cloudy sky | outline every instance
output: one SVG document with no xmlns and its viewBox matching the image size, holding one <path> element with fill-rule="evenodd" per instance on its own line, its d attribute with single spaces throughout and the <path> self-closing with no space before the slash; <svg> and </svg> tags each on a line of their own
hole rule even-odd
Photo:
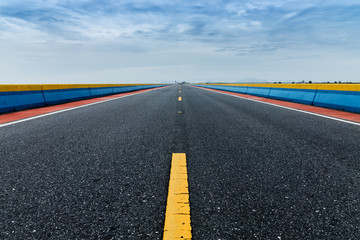
<svg viewBox="0 0 360 240">
<path fill-rule="evenodd" d="M 186 81 L 195 82 L 251 82 L 334 81 L 360 82 L 360 0 L 323 0 L 250 0 L 226 1 L 208 0 L 200 1 L 156 0 L 150 1 L 140 0 L 0 0 L 0 84 L 31 83 L 137 83 Z"/>
</svg>

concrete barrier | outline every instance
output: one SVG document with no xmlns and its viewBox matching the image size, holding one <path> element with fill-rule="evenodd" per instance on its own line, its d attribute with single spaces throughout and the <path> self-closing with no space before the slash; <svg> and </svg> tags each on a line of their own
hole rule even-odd
<svg viewBox="0 0 360 240">
<path fill-rule="evenodd" d="M 43 94 L 45 101 L 46 105 L 50 105 L 68 102 L 85 99 L 90 98 L 91 96 L 88 84 L 69 84 L 59 85 L 55 84 L 57 85 L 42 85 L 43 87 Z"/>
<path fill-rule="evenodd" d="M 276 99 L 312 105 L 360 113 L 360 84 L 197 84 L 197 86 L 221 90 L 241 93 Z"/>
<path fill-rule="evenodd" d="M 285 88 L 271 88 L 268 98 L 272 98 L 287 101 L 302 103 L 311 105 L 313 102 L 315 97 L 316 91 L 316 89 L 305 89 Z"/>
<path fill-rule="evenodd" d="M 114 90 L 112 85 L 110 84 L 90 84 L 89 87 L 89 89 L 91 97 L 97 97 L 109 95 L 114 94 Z"/>
<path fill-rule="evenodd" d="M 265 88 L 259 87 L 248 87 L 247 90 L 246 94 L 247 94 L 263 97 L 267 97 L 269 96 L 270 90 L 272 88 L 264 87 Z"/>
<path fill-rule="evenodd" d="M 160 87 L 160 85 L 142 85 L 144 84 L 138 85 L 133 86 L 135 85 L 126 84 L 128 85 L 119 86 L 115 86 L 113 87 L 114 91 L 114 93 L 118 93 L 129 92 L 144 89 L 158 87 Z"/>
<path fill-rule="evenodd" d="M 97 97 L 126 92 L 165 86 L 156 84 L 149 85 L 143 84 L 48 84 L 42 85 L 0 85 L 0 113 L 7 112 L 29 108 L 57 104 L 79 100 Z"/>
<path fill-rule="evenodd" d="M 317 93 L 314 100 L 313 105 L 318 106 L 331 108 L 360 113 L 360 88 L 359 84 L 342 84 L 336 87 L 334 86 L 318 86 Z"/>
<path fill-rule="evenodd" d="M 238 86 L 240 87 L 233 86 L 232 88 L 234 89 L 231 91 L 238 93 L 246 94 L 248 90 L 248 87 L 244 87 Z"/>
<path fill-rule="evenodd" d="M 111 87 L 106 87 L 104 88 L 90 88 L 90 93 L 91 97 L 97 97 L 109 95 L 114 94 L 113 88 Z"/>
<path fill-rule="evenodd" d="M 127 87 L 123 86 L 124 87 L 118 86 L 114 87 L 113 88 L 113 92 L 116 94 L 126 92 Z"/>
<path fill-rule="evenodd" d="M 36 107 L 45 106 L 45 101 L 43 97 L 42 92 L 41 85 L 0 85 L 0 112 L 7 112 L 16 110 L 20 110 L 28 108 Z"/>
<path fill-rule="evenodd" d="M 231 86 L 221 86 L 220 90 L 227 91 L 232 91 L 233 89 L 233 87 Z"/>
<path fill-rule="evenodd" d="M 126 91 L 129 92 L 133 91 L 140 90 L 140 86 L 130 86 L 128 87 L 127 87 Z"/>
<path fill-rule="evenodd" d="M 230 86 L 225 86 L 218 85 L 214 86 L 209 86 L 209 88 L 214 89 L 226 91 L 233 91 L 234 89 L 234 87 Z M 197 85 L 200 86 L 202 85 Z"/>
</svg>

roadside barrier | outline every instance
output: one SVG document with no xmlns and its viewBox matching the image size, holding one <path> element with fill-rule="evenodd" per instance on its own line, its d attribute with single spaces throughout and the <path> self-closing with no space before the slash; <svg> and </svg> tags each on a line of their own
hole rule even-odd
<svg viewBox="0 0 360 240">
<path fill-rule="evenodd" d="M 310 105 L 312 104 L 316 93 L 316 89 L 300 89 L 276 88 L 272 88 L 270 91 L 268 98 L 272 98 L 287 101 L 293 102 L 302 103 Z"/>
<path fill-rule="evenodd" d="M 336 87 L 332 86 L 331 88 L 319 87 L 317 91 L 316 95 L 314 99 L 313 105 L 318 106 L 331 108 L 360 113 L 360 84 L 349 84 L 346 86 L 341 86 Z"/>
<path fill-rule="evenodd" d="M 360 113 L 360 84 L 195 84 L 195 86 L 240 93 L 275 99 L 312 105 Z"/>
<path fill-rule="evenodd" d="M 0 113 L 15 111 L 30 108 L 63 103 L 80 100 L 127 92 L 158 87 L 164 86 L 166 85 L 154 84 L 80 84 L 30 84 L 28 85 L 0 85 Z"/>
<path fill-rule="evenodd" d="M 43 93 L 46 105 L 50 105 L 68 102 L 85 99 L 90 98 L 91 94 L 90 95 L 89 85 L 83 84 L 68 84 L 64 85 L 43 85 Z"/>
<path fill-rule="evenodd" d="M 45 101 L 42 92 L 41 85 L 0 85 L 0 112 L 7 112 L 16 110 L 20 110 L 28 108 L 36 107 L 45 106 Z"/>
<path fill-rule="evenodd" d="M 95 84 L 90 87 L 89 85 L 89 88 L 91 97 L 99 97 L 114 94 L 114 87 L 113 89 L 112 85 L 106 84 Z"/>
<path fill-rule="evenodd" d="M 248 87 L 247 90 L 246 94 L 258 96 L 263 97 L 268 97 L 270 92 L 270 89 L 272 88 L 264 87 L 265 88 L 261 87 Z"/>
</svg>

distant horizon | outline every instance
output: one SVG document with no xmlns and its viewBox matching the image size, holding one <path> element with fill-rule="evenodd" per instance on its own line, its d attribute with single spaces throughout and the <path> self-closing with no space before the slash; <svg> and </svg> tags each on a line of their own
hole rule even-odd
<svg viewBox="0 0 360 240">
<path fill-rule="evenodd" d="M 0 84 L 58 84 L 107 83 L 111 84 L 132 83 L 172 83 L 176 81 L 197 82 L 247 82 L 251 83 L 296 82 L 345 82 L 360 83 L 360 2 L 353 0 L 342 2 L 336 0 L 304 1 L 257 0 L 203 1 L 125 0 L 121 1 L 109 0 L 83 0 L 79 1 L 61 0 L 46 1 L 42 0 L 2 0 L 0 4 Z"/>
<path fill-rule="evenodd" d="M 265 82 L 248 82 L 244 81 L 232 82 L 221 82 L 223 81 L 216 82 L 210 81 L 205 83 L 242 83 L 246 84 L 257 83 L 269 83 L 282 84 L 280 83 L 289 84 L 313 84 L 311 83 L 318 84 L 322 83 L 325 84 L 360 84 L 360 82 L 356 82 L 338 81 L 331 82 L 329 81 L 296 81 L 298 82 L 292 81 L 277 81 L 269 82 L 271 81 Z M 202 81 L 201 83 L 203 83 Z"/>
<path fill-rule="evenodd" d="M 330 81 L 322 82 L 286 82 L 288 81 L 279 82 L 273 81 L 275 82 L 244 82 L 240 81 L 230 82 L 221 81 L 195 82 L 177 81 L 173 81 L 175 82 L 161 82 L 163 83 L 158 82 L 146 83 L 142 82 L 138 83 L 109 83 L 105 82 L 101 83 L 25 83 L 21 84 L 9 83 L 0 83 L 0 85 L 47 85 L 45 84 L 54 85 L 60 84 L 58 85 L 75 84 L 73 85 L 82 84 L 86 85 L 91 84 L 106 84 L 104 85 L 111 84 L 109 85 L 114 84 L 114 85 L 119 84 L 135 84 L 133 85 L 140 84 L 179 84 L 183 83 L 190 84 L 360 84 L 360 82 L 344 82 L 340 81 L 328 82 Z"/>
</svg>

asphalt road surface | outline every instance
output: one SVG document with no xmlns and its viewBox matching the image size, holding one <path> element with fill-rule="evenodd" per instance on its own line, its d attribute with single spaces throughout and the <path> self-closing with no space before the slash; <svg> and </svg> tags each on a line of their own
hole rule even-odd
<svg viewBox="0 0 360 240">
<path fill-rule="evenodd" d="M 48 116 L 0 128 L 0 239 L 162 239 L 172 153 L 186 153 L 187 158 L 192 231 L 193 239 L 360 239 L 360 127 L 349 124 L 242 99 L 184 85 L 174 85 L 169 87 Z"/>
</svg>

